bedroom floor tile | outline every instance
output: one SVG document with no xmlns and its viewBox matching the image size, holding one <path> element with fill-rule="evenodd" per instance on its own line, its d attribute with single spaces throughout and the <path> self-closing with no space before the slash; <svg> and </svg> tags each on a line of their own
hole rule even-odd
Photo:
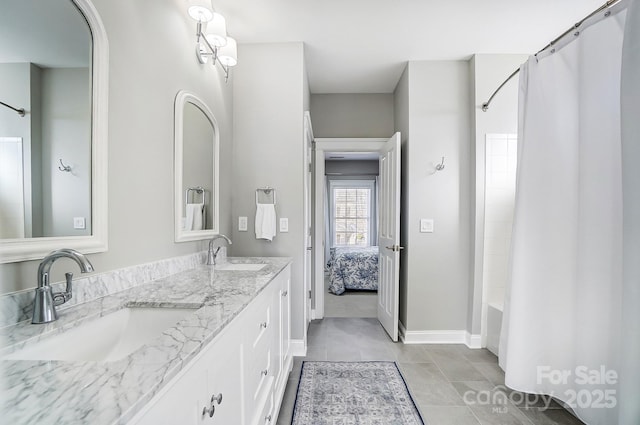
<svg viewBox="0 0 640 425">
<path fill-rule="evenodd" d="M 375 318 L 377 315 L 377 292 L 361 291 L 347 291 L 341 295 L 336 295 L 329 292 L 328 289 L 329 280 L 327 275 L 325 278 L 325 317 L 339 317 L 343 318 L 348 317 L 362 317 Z"/>
</svg>

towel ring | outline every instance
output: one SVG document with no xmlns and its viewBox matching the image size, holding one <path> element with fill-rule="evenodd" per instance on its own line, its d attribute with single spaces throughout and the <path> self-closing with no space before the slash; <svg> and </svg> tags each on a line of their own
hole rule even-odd
<svg viewBox="0 0 640 425">
<path fill-rule="evenodd" d="M 259 193 L 262 192 L 267 196 L 271 195 L 271 200 L 272 200 L 271 204 L 276 205 L 276 191 L 275 189 L 268 186 L 267 186 L 263 188 L 257 188 L 255 191 L 255 197 L 256 205 L 260 203 L 259 200 Z"/>
<path fill-rule="evenodd" d="M 185 190 L 185 207 L 189 202 L 189 196 L 190 192 L 195 192 L 196 194 L 200 194 L 202 197 L 202 204 L 206 204 L 205 194 L 205 190 L 202 186 L 199 186 L 195 187 L 191 187 Z M 195 194 L 194 197 L 195 199 Z"/>
</svg>

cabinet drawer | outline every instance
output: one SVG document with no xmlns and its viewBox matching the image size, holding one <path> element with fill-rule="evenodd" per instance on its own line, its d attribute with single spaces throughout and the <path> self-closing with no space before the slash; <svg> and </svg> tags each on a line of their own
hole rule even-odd
<svg viewBox="0 0 640 425">
<path fill-rule="evenodd" d="M 261 407 L 256 409 L 256 413 L 251 421 L 251 425 L 275 425 L 277 419 L 274 415 L 274 402 L 273 393 L 271 389 L 273 385 L 273 377 L 268 382 L 269 390 L 260 400 L 258 406 Z"/>
<path fill-rule="evenodd" d="M 247 318 L 246 323 L 247 327 L 245 343 L 252 352 L 259 352 L 260 349 L 269 343 L 268 339 L 272 336 L 273 328 L 277 325 L 273 323 L 272 312 L 272 306 L 266 302 L 262 302 L 257 308 L 255 308 Z"/>
</svg>

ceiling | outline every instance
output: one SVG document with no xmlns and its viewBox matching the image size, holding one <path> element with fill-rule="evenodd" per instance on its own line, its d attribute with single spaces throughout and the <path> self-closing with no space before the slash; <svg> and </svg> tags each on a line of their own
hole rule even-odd
<svg viewBox="0 0 640 425">
<path fill-rule="evenodd" d="M 212 0 L 213 7 L 226 17 L 228 33 L 241 43 L 305 42 L 305 56 L 311 92 L 315 94 L 328 93 L 392 93 L 408 60 L 455 60 L 468 59 L 475 53 L 534 53 L 578 21 L 604 3 L 603 0 L 324 0 Z"/>
<path fill-rule="evenodd" d="M 91 37 L 88 25 L 74 5 L 68 0 L 0 0 L 2 3 L 0 15 L 0 63 L 10 63 L 31 62 L 43 68 L 72 67 L 88 67 L 91 61 Z"/>
</svg>

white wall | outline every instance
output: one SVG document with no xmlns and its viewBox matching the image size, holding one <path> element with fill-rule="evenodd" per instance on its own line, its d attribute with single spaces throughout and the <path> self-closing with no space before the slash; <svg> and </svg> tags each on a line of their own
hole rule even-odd
<svg viewBox="0 0 640 425">
<path fill-rule="evenodd" d="M 401 311 L 401 321 L 407 331 L 462 330 L 466 329 L 467 307 L 467 296 L 469 288 L 469 204 L 470 190 L 469 185 L 470 139 L 471 133 L 469 107 L 469 69 L 466 61 L 422 61 L 409 63 L 396 91 L 396 105 L 407 108 L 398 116 L 396 129 L 401 131 L 407 127 L 411 136 L 404 135 L 403 156 L 402 244 L 406 247 L 401 263 L 401 299 L 405 306 Z M 434 219 L 434 233 L 419 233 L 420 218 Z M 435 166 L 445 156 L 445 170 L 435 172 Z"/>
<path fill-rule="evenodd" d="M 318 138 L 363 138 L 390 137 L 394 131 L 393 112 L 394 102 L 392 94 L 312 94 L 311 99 L 311 117 L 313 124 L 314 136 Z"/>
<path fill-rule="evenodd" d="M 487 136 L 485 147 L 485 210 L 483 256 L 483 303 L 496 305 L 501 311 L 503 306 L 508 273 L 508 265 L 515 201 L 515 193 L 517 154 L 517 135 L 493 134 Z"/>
<path fill-rule="evenodd" d="M 518 92 L 518 76 L 515 77 L 503 87 L 493 100 L 488 111 L 482 112 L 482 105 L 506 78 L 527 59 L 527 55 L 517 54 L 509 55 L 487 54 L 477 54 L 469 62 L 472 79 L 472 96 L 471 113 L 473 132 L 473 141 L 471 145 L 471 207 L 472 261 L 470 265 L 471 283 L 467 327 L 470 332 L 475 335 L 480 334 L 483 314 L 482 303 L 483 291 L 484 231 L 485 209 L 485 136 L 492 133 L 507 134 L 517 134 Z"/>
<path fill-rule="evenodd" d="M 231 175 L 232 97 L 233 70 L 229 83 L 225 84 L 219 68 L 199 64 L 194 53 L 194 38 L 195 24 L 187 15 L 184 2 L 180 0 L 93 0 L 104 23 L 109 41 L 109 179 L 109 252 L 89 255 L 98 273 L 127 266 L 195 252 L 205 248 L 205 242 L 174 243 L 173 182 L 173 111 L 175 95 L 182 89 L 193 92 L 204 100 L 212 110 L 220 126 L 221 136 L 221 222 L 221 233 L 229 233 L 231 228 L 230 205 Z M 38 261 L 0 265 L 0 294 L 35 286 Z M 54 281 L 62 280 L 64 271 L 75 270 L 75 266 L 62 260 L 53 267 Z"/>
<path fill-rule="evenodd" d="M 240 44 L 238 53 L 239 63 L 234 70 L 233 114 L 234 118 L 232 217 L 234 221 L 231 251 L 232 255 L 245 256 L 293 256 L 291 291 L 292 325 L 292 339 L 303 339 L 303 315 L 304 297 L 302 272 L 304 245 L 303 212 L 303 175 L 305 168 L 303 161 L 303 121 L 305 102 L 304 53 L 302 43 Z M 254 227 L 255 213 L 255 189 L 267 186 L 275 188 L 277 195 L 276 213 L 278 218 L 285 217 L 289 219 L 289 230 L 286 234 L 278 231 L 273 241 L 256 240 Z M 236 223 L 239 216 L 249 217 L 248 232 L 238 232 Z"/>
</svg>

